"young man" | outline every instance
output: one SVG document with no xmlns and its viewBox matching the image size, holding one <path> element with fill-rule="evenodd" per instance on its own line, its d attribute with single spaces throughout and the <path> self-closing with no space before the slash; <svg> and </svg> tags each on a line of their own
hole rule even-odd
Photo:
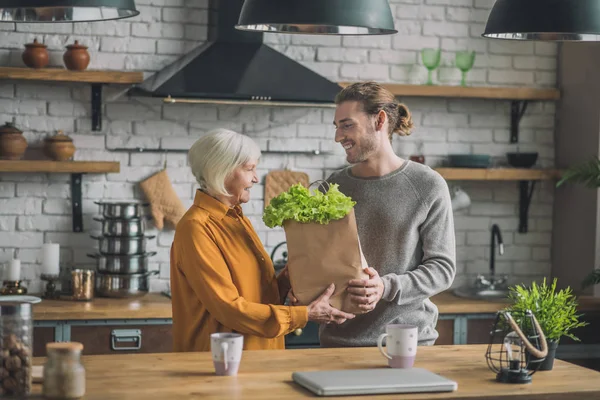
<svg viewBox="0 0 600 400">
<path fill-rule="evenodd" d="M 376 83 L 366 82 L 351 85 L 340 92 L 336 98 L 335 126 L 336 130 L 335 141 L 343 146 L 350 166 L 333 174 L 328 180 L 339 185 L 341 191 L 356 201 L 355 211 L 361 246 L 369 266 L 367 272 L 370 279 L 350 281 L 348 289 L 354 302 L 367 312 L 341 325 L 321 325 L 320 338 L 322 347 L 357 346 L 374 346 L 379 336 L 388 324 L 410 324 L 418 326 L 420 345 L 432 345 L 438 337 L 436 329 L 438 310 L 429 297 L 449 288 L 455 276 L 455 238 L 449 189 L 444 179 L 435 171 L 424 165 L 402 159 L 395 154 L 391 143 L 394 132 L 403 137 L 409 134 L 413 125 L 408 107 L 397 102 L 394 95 Z"/>
</svg>

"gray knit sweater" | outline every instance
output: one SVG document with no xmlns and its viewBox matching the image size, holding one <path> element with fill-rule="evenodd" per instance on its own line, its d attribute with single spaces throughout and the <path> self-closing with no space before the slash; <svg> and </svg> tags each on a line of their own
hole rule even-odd
<svg viewBox="0 0 600 400">
<path fill-rule="evenodd" d="M 455 275 L 455 238 L 449 190 L 445 180 L 431 168 L 415 162 L 406 161 L 400 168 L 382 177 L 370 178 L 358 178 L 351 175 L 350 167 L 333 174 L 327 181 L 339 184 L 339 189 L 357 202 L 355 210 L 361 246 L 369 266 L 377 270 L 383 280 L 385 289 L 382 298 L 374 310 L 339 325 L 321 325 L 320 332 L 321 347 L 356 346 L 375 346 L 378 336 L 385 331 L 385 325 L 393 323 L 411 324 L 419 326 L 419 345 L 432 345 L 438 336 L 436 329 L 438 309 L 428 298 L 450 287 Z"/>
</svg>

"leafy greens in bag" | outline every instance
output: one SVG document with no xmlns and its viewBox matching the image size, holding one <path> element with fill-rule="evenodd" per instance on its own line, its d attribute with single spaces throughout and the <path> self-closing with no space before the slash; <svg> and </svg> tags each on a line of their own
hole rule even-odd
<svg viewBox="0 0 600 400">
<path fill-rule="evenodd" d="M 321 224 L 327 224 L 331 221 L 343 218 L 350 212 L 356 203 L 349 197 L 340 192 L 337 184 L 330 184 L 328 192 L 324 193 L 316 189 L 311 191 L 307 188 L 300 184 L 292 185 L 289 190 L 272 199 L 269 205 L 264 209 L 263 220 L 266 225 L 271 228 L 282 226 L 285 221 L 290 220 L 302 223 L 309 223 L 313 222 Z"/>
</svg>

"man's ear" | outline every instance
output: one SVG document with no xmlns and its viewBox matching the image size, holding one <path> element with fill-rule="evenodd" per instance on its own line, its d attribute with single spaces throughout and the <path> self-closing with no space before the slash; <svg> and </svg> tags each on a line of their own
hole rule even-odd
<svg viewBox="0 0 600 400">
<path fill-rule="evenodd" d="M 387 118 L 387 114 L 382 110 L 380 110 L 376 116 L 375 121 L 375 129 L 378 131 L 382 130 L 385 122 Z"/>
</svg>

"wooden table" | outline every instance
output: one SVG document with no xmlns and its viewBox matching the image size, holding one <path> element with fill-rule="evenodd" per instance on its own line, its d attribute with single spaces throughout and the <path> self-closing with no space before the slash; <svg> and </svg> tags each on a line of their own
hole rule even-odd
<svg viewBox="0 0 600 400">
<path fill-rule="evenodd" d="M 181 398 L 265 400 L 272 399 L 293 399 L 314 397 L 310 392 L 295 385 L 290 379 L 293 371 L 380 368 L 387 368 L 385 360 L 375 348 L 342 348 L 337 349 L 282 350 L 274 351 L 245 351 L 238 377 L 215 377 L 210 353 L 185 353 L 96 356 L 83 357 L 87 378 L 86 400 L 137 399 L 177 399 Z M 378 399 L 523 399 L 600 399 L 600 372 L 595 371 L 557 360 L 552 371 L 537 372 L 533 377 L 533 383 L 526 385 L 502 384 L 495 381 L 495 374 L 487 368 L 485 357 L 486 345 L 452 346 L 419 347 L 415 366 L 424 368 L 457 381 L 459 389 L 455 392 L 441 393 L 369 396 Z M 34 384 L 34 393 L 41 393 L 41 384 Z M 34 364 L 42 364 L 44 359 L 34 359 Z"/>
</svg>

